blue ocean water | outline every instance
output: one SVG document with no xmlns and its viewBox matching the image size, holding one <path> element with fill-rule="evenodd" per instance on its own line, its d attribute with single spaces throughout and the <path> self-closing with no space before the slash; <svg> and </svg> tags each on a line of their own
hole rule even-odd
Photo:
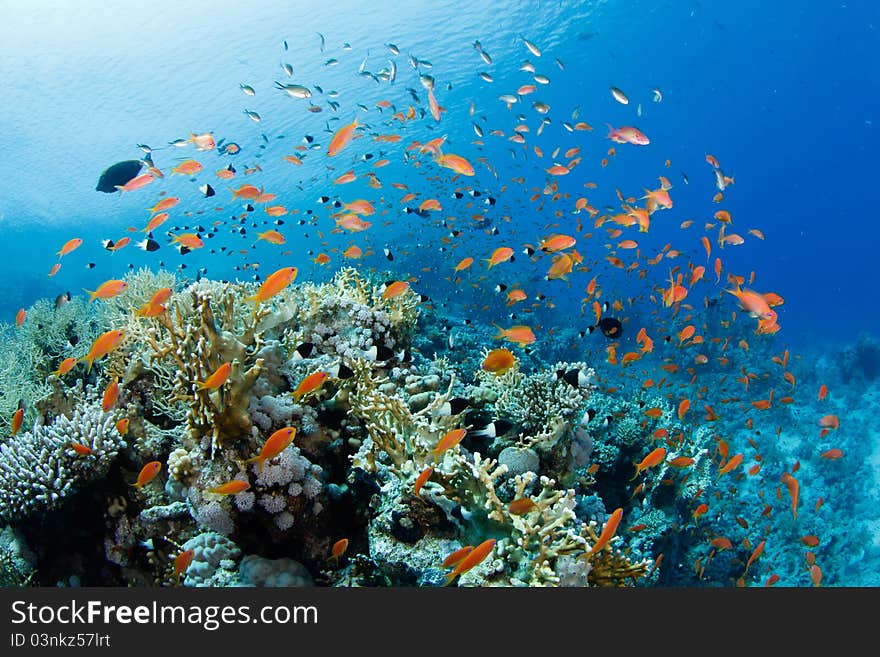
<svg viewBox="0 0 880 657">
<path fill-rule="evenodd" d="M 7 31 L 0 45 L 0 99 L 0 230 L 7 255 L 0 264 L 5 287 L 0 312 L 11 323 L 18 309 L 68 290 L 76 294 L 142 265 L 225 279 L 245 279 L 294 263 L 306 279 L 327 280 L 344 261 L 341 252 L 353 243 L 371 251 L 358 265 L 415 277 L 414 287 L 446 316 L 503 325 L 530 324 L 548 353 L 604 361 L 606 343 L 555 338 L 566 329 L 583 332 L 594 322 L 584 287 L 596 275 L 607 299 L 620 299 L 632 328 L 618 354 L 635 348 L 634 331 L 659 321 L 660 297 L 673 267 L 704 264 L 709 281 L 716 256 L 723 260 L 721 282 L 690 298 L 697 314 L 711 298 L 728 315 L 738 308 L 726 276 L 754 277 L 752 288 L 781 295 L 777 335 L 754 336 L 756 321 L 739 312 L 742 367 L 772 369 L 771 356 L 792 351 L 799 386 L 809 389 L 781 433 L 791 433 L 790 457 L 807 459 L 816 419 L 827 411 L 810 407 L 820 384 L 836 387 L 835 409 L 847 406 L 850 427 L 862 424 L 876 403 L 879 318 L 874 265 L 877 233 L 873 175 L 880 117 L 880 6 L 871 2 L 595 2 L 223 3 L 158 1 L 150 3 L 0 3 Z M 669 179 L 674 207 L 653 214 L 650 231 L 612 238 L 585 212 L 574 215 L 575 198 L 584 197 L 603 215 L 621 212 L 618 194 L 638 205 L 660 176 Z M 94 191 L 100 173 L 116 161 L 143 158 L 145 143 L 165 177 L 134 193 L 105 194 Z M 578 234 L 578 250 L 590 272 L 575 271 L 566 280 L 544 280 L 551 257 L 528 258 L 521 250 L 554 233 Z M 862 469 L 808 475 L 845 497 L 844 484 L 857 474 L 876 486 L 876 432 L 868 426 L 842 437 L 860 451 Z M 275 227 L 258 207 L 242 224 L 230 219 L 243 211 L 228 191 L 246 181 L 277 195 L 276 202 L 299 212 Z M 141 231 L 160 190 L 183 200 L 155 236 L 161 249 L 149 254 L 131 245 L 111 254 L 101 240 L 144 239 Z M 333 234 L 332 208 L 318 200 L 369 198 L 380 209 L 365 232 Z M 438 137 L 475 166 L 476 177 L 450 184 L 448 173 L 406 146 Z M 200 152 L 168 143 L 203 131 L 240 146 L 240 153 Z M 332 133 L 356 118 L 366 129 L 333 162 L 324 155 Z M 527 312 L 508 307 L 496 284 L 542 294 L 550 301 Z M 169 244 L 166 228 L 181 233 L 194 228 L 209 236 L 204 249 L 181 255 Z M 628 236 L 638 241 L 643 265 L 628 275 L 605 259 L 613 251 L 629 265 L 633 255 L 614 246 Z M 607 124 L 636 126 L 651 138 L 645 147 L 606 140 Z M 727 210 L 744 244 L 719 247 L 715 212 Z M 62 244 L 73 236 L 85 240 L 54 277 L 46 277 Z M 432 120 L 420 75 L 432 75 L 443 118 Z M 716 176 L 705 156 L 713 155 L 733 182 L 716 203 Z M 487 269 L 482 261 L 501 245 L 514 248 L 515 261 Z M 255 236 L 273 226 L 286 233 L 288 254 Z M 197 176 L 172 175 L 170 169 L 191 156 L 205 165 Z M 295 99 L 274 88 L 276 82 L 309 86 L 311 99 Z M 530 83 L 537 88 L 508 107 L 499 97 Z M 429 197 L 440 200 L 442 212 L 404 213 Z M 651 267 L 643 263 L 668 245 L 682 254 Z M 457 284 L 451 268 L 466 255 L 477 260 Z M 836 583 L 866 583 L 865 575 L 841 568 Z M 581 160 L 566 176 L 547 175 L 548 166 Z M 358 73 L 397 67 L 394 82 Z M 332 180 L 352 168 L 360 177 L 353 183 L 335 186 Z M 411 106 L 419 117 L 409 123 L 391 117 Z M 214 172 L 232 164 L 236 179 L 222 181 Z M 400 142 L 377 142 L 375 134 L 403 134 Z M 838 500 L 841 514 L 856 509 L 856 499 Z M 708 259 L 698 238 L 705 233 L 714 242 Z M 628 94 L 626 106 L 613 99 L 612 85 Z M 197 188 L 209 182 L 217 195 L 206 199 Z M 524 144 L 509 139 L 525 123 Z M 318 253 L 330 254 L 328 266 L 312 262 Z M 380 190 L 368 185 L 370 171 L 382 181 Z M 286 154 L 302 157 L 301 167 L 282 160 Z M 535 100 L 550 106 L 546 115 L 535 112 Z M 419 194 L 416 201 L 400 203 L 407 190 Z M 525 61 L 550 83 L 536 82 Z M 527 49 L 524 38 L 540 47 L 540 57 Z M 593 130 L 568 130 L 582 120 Z M 491 64 L 473 46 L 477 39 Z M 551 120 L 537 135 L 543 116 Z"/>
</svg>

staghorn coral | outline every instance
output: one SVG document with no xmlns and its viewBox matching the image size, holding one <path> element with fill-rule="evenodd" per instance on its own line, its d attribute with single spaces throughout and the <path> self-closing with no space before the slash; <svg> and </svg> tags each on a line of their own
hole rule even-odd
<svg viewBox="0 0 880 657">
<path fill-rule="evenodd" d="M 51 425 L 35 425 L 32 430 L 24 433 L 11 442 L 0 446 L 0 520 L 11 523 L 35 514 L 55 508 L 80 487 L 103 476 L 112 464 L 118 452 L 127 445 L 115 428 L 113 416 L 102 412 L 100 400 L 93 397 L 84 400 L 73 412 L 71 418 L 60 414 Z M 88 456 L 80 456 L 69 446 L 73 442 L 84 445 L 93 451 Z"/>
</svg>

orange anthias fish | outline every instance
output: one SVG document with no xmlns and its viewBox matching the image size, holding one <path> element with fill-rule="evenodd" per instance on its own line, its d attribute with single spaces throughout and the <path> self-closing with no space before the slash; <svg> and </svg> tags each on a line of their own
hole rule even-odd
<svg viewBox="0 0 880 657">
<path fill-rule="evenodd" d="M 11 426 L 11 435 L 15 436 L 20 429 L 22 425 L 24 412 L 24 408 L 19 407 L 13 414 Z"/>
<path fill-rule="evenodd" d="M 154 479 L 160 472 L 162 467 L 162 463 L 158 461 L 153 461 L 144 465 L 138 475 L 136 483 L 131 485 L 140 490 Z"/>
<path fill-rule="evenodd" d="M 88 372 L 94 361 L 100 359 L 119 345 L 125 335 L 124 331 L 120 330 L 111 330 L 102 334 L 96 339 L 87 355 L 83 358 L 88 364 Z"/>
<path fill-rule="evenodd" d="M 343 556 L 347 549 L 349 544 L 349 538 L 342 538 L 334 543 L 331 549 L 331 557 L 337 565 L 339 560 Z"/>
<path fill-rule="evenodd" d="M 304 378 L 292 393 L 294 398 L 297 403 L 306 395 L 319 389 L 330 375 L 326 372 L 322 371 L 318 371 Z"/>
<path fill-rule="evenodd" d="M 736 290 L 726 290 L 724 291 L 736 297 L 740 303 L 740 306 L 745 310 L 753 317 L 775 322 L 777 317 L 777 313 L 771 309 L 767 301 L 764 296 L 751 290 L 738 287 Z"/>
<path fill-rule="evenodd" d="M 517 344 L 521 347 L 524 347 L 535 342 L 536 338 L 530 327 L 526 326 L 515 326 L 508 329 L 502 329 L 496 326 L 499 330 L 498 334 L 494 335 L 494 339 L 504 339 Z"/>
<path fill-rule="evenodd" d="M 575 245 L 577 240 L 573 237 L 566 235 L 554 235 L 547 238 L 540 244 L 540 249 L 546 252 L 554 252 L 567 249 Z"/>
<path fill-rule="evenodd" d="M 82 238 L 74 238 L 67 241 L 57 253 L 59 259 L 68 254 L 79 247 L 83 242 Z"/>
<path fill-rule="evenodd" d="M 797 509 L 799 498 L 799 481 L 787 472 L 782 474 L 782 482 L 785 484 L 791 498 L 791 508 L 795 521 L 797 518 Z"/>
<path fill-rule="evenodd" d="M 150 213 L 153 214 L 159 213 L 164 211 L 170 209 L 175 206 L 179 203 L 180 199 L 179 197 L 166 197 L 156 203 L 153 207 L 149 208 Z"/>
<path fill-rule="evenodd" d="M 167 287 L 158 290 L 151 298 L 149 302 L 136 311 L 136 315 L 142 317 L 155 317 L 161 315 L 167 310 L 164 304 L 172 295 L 172 289 Z"/>
<path fill-rule="evenodd" d="M 232 362 L 225 362 L 218 367 L 213 373 L 202 382 L 198 381 L 195 382 L 197 387 L 202 390 L 214 390 L 224 385 L 228 379 L 231 371 Z"/>
<path fill-rule="evenodd" d="M 181 577 L 188 569 L 194 559 L 195 553 L 193 549 L 187 549 L 189 550 L 182 551 L 174 560 L 173 568 L 174 574 L 179 583 Z"/>
<path fill-rule="evenodd" d="M 422 488 L 429 480 L 433 473 L 433 467 L 426 467 L 419 475 L 416 480 L 414 484 L 414 494 L 418 497 Z"/>
<path fill-rule="evenodd" d="M 529 497 L 523 497 L 511 501 L 508 505 L 508 510 L 511 515 L 524 515 L 537 507 L 537 504 Z"/>
<path fill-rule="evenodd" d="M 191 250 L 199 249 L 204 247 L 204 242 L 197 233 L 185 233 L 178 235 L 172 237 L 172 244 L 179 244 L 181 248 L 185 248 Z"/>
<path fill-rule="evenodd" d="M 117 431 L 121 436 L 125 436 L 128 432 L 129 427 L 130 423 L 130 418 L 126 417 L 119 420 L 115 423 L 115 427 Z"/>
<path fill-rule="evenodd" d="M 258 470 L 261 472 L 264 462 L 275 457 L 288 447 L 295 437 L 296 431 L 296 427 L 285 427 L 274 432 L 265 443 L 259 455 L 245 461 L 245 463 L 250 463 L 254 462 L 258 463 Z"/>
<path fill-rule="evenodd" d="M 171 170 L 173 174 L 194 175 L 202 170 L 203 168 L 202 164 L 195 160 L 189 159 L 174 167 Z"/>
<path fill-rule="evenodd" d="M 457 272 L 462 271 L 470 267 L 474 261 L 474 257 L 465 257 L 455 266 L 454 271 Z"/>
<path fill-rule="evenodd" d="M 283 234 L 276 230 L 270 229 L 257 234 L 258 241 L 263 240 L 275 245 L 282 245 L 286 243 L 286 240 Z"/>
<path fill-rule="evenodd" d="M 409 283 L 405 281 L 394 281 L 388 285 L 382 293 L 380 298 L 387 299 L 394 298 L 404 293 L 409 287 Z"/>
<path fill-rule="evenodd" d="M 486 371 L 491 372 L 496 375 L 502 375 L 512 368 L 516 364 L 516 359 L 513 353 L 505 348 L 499 348 L 489 352 L 481 364 L 481 368 Z"/>
<path fill-rule="evenodd" d="M 92 453 L 92 449 L 87 446 L 80 443 L 72 442 L 71 441 L 70 446 L 78 456 L 87 456 Z"/>
<path fill-rule="evenodd" d="M 462 428 L 451 430 L 444 435 L 438 442 L 436 446 L 431 452 L 434 456 L 438 456 L 449 449 L 461 442 L 467 433 L 467 429 Z"/>
<path fill-rule="evenodd" d="M 719 471 L 719 477 L 730 472 L 738 467 L 742 463 L 743 457 L 743 453 L 738 453 L 731 458 Z"/>
<path fill-rule="evenodd" d="M 96 298 L 107 299 L 117 296 L 127 289 L 128 286 L 126 282 L 122 280 L 111 279 L 101 284 L 95 291 L 85 290 L 90 296 L 89 302 L 93 302 Z"/>
<path fill-rule="evenodd" d="M 636 471 L 633 477 L 630 481 L 634 480 L 641 472 L 659 464 L 665 459 L 667 451 L 665 448 L 659 447 L 651 452 L 646 456 L 640 462 L 636 464 Z"/>
<path fill-rule="evenodd" d="M 251 487 L 249 482 L 241 480 L 233 480 L 211 488 L 207 491 L 210 493 L 220 495 L 235 495 L 245 491 Z"/>
<path fill-rule="evenodd" d="M 610 516 L 596 542 L 589 551 L 583 554 L 588 559 L 594 554 L 605 547 L 615 535 L 623 514 L 623 508 L 617 508 Z"/>
<path fill-rule="evenodd" d="M 114 377 L 112 381 L 107 386 L 103 394 L 102 403 L 102 409 L 105 413 L 110 411 L 115 405 L 117 401 L 119 393 L 119 382 L 118 377 Z"/>
<path fill-rule="evenodd" d="M 474 176 L 474 170 L 471 164 L 463 157 L 453 154 L 442 154 L 435 159 L 439 165 L 450 169 L 461 175 L 470 176 Z"/>
<path fill-rule="evenodd" d="M 78 361 L 75 357 L 68 357 L 62 361 L 57 369 L 53 374 L 60 377 L 68 373 Z"/>
<path fill-rule="evenodd" d="M 442 563 L 442 567 L 446 568 L 450 567 L 454 567 L 457 565 L 474 549 L 473 546 L 465 546 L 450 554 Z"/>
<path fill-rule="evenodd" d="M 274 272 L 263 282 L 256 295 L 247 298 L 245 299 L 254 301 L 258 304 L 276 295 L 286 288 L 296 277 L 298 271 L 296 267 L 285 267 Z"/>
<path fill-rule="evenodd" d="M 116 189 L 120 191 L 120 193 L 128 192 L 143 188 L 155 180 L 155 176 L 151 173 L 144 173 L 130 180 L 123 185 L 115 185 Z"/>
<path fill-rule="evenodd" d="M 762 540 L 756 547 L 749 558 L 747 562 L 744 575 L 747 574 L 749 568 L 756 559 L 763 553 L 766 541 Z"/>
<path fill-rule="evenodd" d="M 508 247 L 498 247 L 492 254 L 490 258 L 486 259 L 488 263 L 488 269 L 502 262 L 510 260 L 514 253 L 512 248 Z"/>
<path fill-rule="evenodd" d="M 567 280 L 567 275 L 571 273 L 573 266 L 573 261 L 571 257 L 563 253 L 554 257 L 552 264 L 544 277 L 548 280 L 554 280 L 558 279 Z"/>
<path fill-rule="evenodd" d="M 24 308 L 21 308 L 16 314 L 15 320 L 16 326 L 20 327 L 24 324 L 26 317 L 26 312 Z"/>
<path fill-rule="evenodd" d="M 356 118 L 352 123 L 346 125 L 338 129 L 331 138 L 327 153 L 328 156 L 335 156 L 351 141 L 355 130 L 359 124 Z"/>
<path fill-rule="evenodd" d="M 456 578 L 472 569 L 481 563 L 492 551 L 496 543 L 496 539 L 490 539 L 485 541 L 468 552 L 451 573 L 446 576 L 446 581 L 445 585 L 451 584 Z"/>
</svg>

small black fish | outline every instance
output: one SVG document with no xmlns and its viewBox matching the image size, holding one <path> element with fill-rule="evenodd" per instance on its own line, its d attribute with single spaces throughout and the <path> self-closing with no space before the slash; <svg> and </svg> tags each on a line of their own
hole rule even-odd
<svg viewBox="0 0 880 657">
<path fill-rule="evenodd" d="M 394 356 L 394 352 L 389 348 L 382 345 L 374 345 L 363 354 L 369 360 L 376 362 L 384 362 L 389 360 Z"/>
<path fill-rule="evenodd" d="M 214 196 L 216 193 L 212 186 L 206 183 L 205 185 L 199 187 L 199 190 L 203 195 L 206 198 Z"/>
<path fill-rule="evenodd" d="M 452 398 L 444 403 L 437 411 L 436 414 L 440 416 L 445 416 L 458 415 L 464 411 L 470 404 L 469 400 L 462 398 Z"/>
<path fill-rule="evenodd" d="M 510 422 L 502 419 L 498 419 L 488 424 L 481 429 L 471 432 L 472 437 L 485 437 L 494 438 L 502 436 L 508 432 L 514 425 Z"/>
<path fill-rule="evenodd" d="M 327 372 L 332 378 L 336 378 L 342 380 L 349 379 L 354 376 L 354 372 L 343 363 L 339 363 L 339 364 L 328 369 Z"/>
<path fill-rule="evenodd" d="M 572 369 L 567 371 L 561 369 L 556 372 L 554 376 L 554 380 L 562 380 L 576 388 L 582 388 L 587 386 L 590 380 L 586 370 L 580 369 Z"/>
<path fill-rule="evenodd" d="M 387 260 L 392 261 L 394 260 L 394 257 L 392 253 L 389 248 L 384 248 L 383 251 L 385 256 Z"/>
</svg>

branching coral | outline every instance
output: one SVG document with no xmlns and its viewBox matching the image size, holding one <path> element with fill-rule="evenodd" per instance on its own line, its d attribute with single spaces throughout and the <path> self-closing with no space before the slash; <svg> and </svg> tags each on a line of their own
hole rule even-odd
<svg viewBox="0 0 880 657">
<path fill-rule="evenodd" d="M 558 567 L 568 581 L 587 580 L 590 570 L 585 562 L 578 563 L 570 558 L 586 552 L 591 540 L 590 526 L 579 521 L 575 513 L 575 490 L 558 488 L 556 480 L 527 471 L 512 478 L 513 490 L 504 500 L 500 488 L 508 483 L 508 467 L 476 453 L 469 457 L 458 445 L 439 454 L 434 450 L 439 439 L 458 420 L 436 413 L 452 393 L 454 378 L 445 394 L 439 394 L 420 411 L 412 412 L 402 396 L 383 392 L 385 379 L 374 378 L 367 366 L 356 369 L 355 381 L 347 397 L 353 415 L 361 419 L 369 438 L 353 458 L 354 466 L 376 473 L 383 465 L 399 480 L 410 483 L 427 467 L 434 468 L 430 481 L 424 487 L 426 499 L 446 509 L 457 507 L 468 510 L 468 533 L 499 536 L 497 554 L 505 560 L 493 572 L 500 570 L 509 581 L 535 585 L 557 585 L 562 579 Z M 620 572 L 635 576 L 645 569 L 617 560 L 606 564 L 603 552 L 599 558 L 603 565 L 597 572 L 595 583 L 613 583 Z M 545 413 L 544 418 L 559 417 L 566 421 L 575 413 L 571 398 L 556 391 L 554 387 L 543 381 L 535 386 L 546 394 L 545 405 L 562 396 L 564 409 Z M 526 513 L 511 513 L 510 500 L 528 498 L 531 506 Z M 536 482 L 540 484 L 540 491 L 530 496 L 529 492 Z"/>
<path fill-rule="evenodd" d="M 60 414 L 50 426 L 36 425 L 33 429 L 18 436 L 14 441 L 0 446 L 0 520 L 12 523 L 35 513 L 51 510 L 81 486 L 104 475 L 125 443 L 114 426 L 113 416 L 102 412 L 100 400 L 92 398 L 83 401 L 73 412 L 71 418 Z M 89 455 L 81 456 L 70 446 L 74 442 L 91 449 Z"/>
<path fill-rule="evenodd" d="M 3 326 L 0 335 L 3 347 L 0 351 L 0 427 L 8 428 L 11 415 L 22 400 L 26 410 L 26 418 L 31 422 L 34 416 L 31 410 L 33 402 L 51 392 L 46 379 L 58 366 L 63 359 L 69 357 L 82 358 L 99 332 L 98 320 L 80 297 L 74 297 L 69 302 L 57 304 L 49 299 L 41 299 L 28 309 L 24 324 L 20 327 Z"/>
<path fill-rule="evenodd" d="M 212 451 L 227 441 L 250 436 L 252 424 L 248 411 L 251 390 L 262 371 L 263 360 L 255 356 L 262 344 L 256 327 L 269 310 L 257 308 L 246 318 L 235 306 L 242 306 L 241 287 L 226 285 L 220 291 L 195 285 L 185 291 L 190 296 L 188 303 L 175 298 L 169 313 L 156 318 L 161 327 L 148 332 L 147 341 L 152 351 L 151 362 L 170 361 L 176 367 L 171 398 L 188 405 L 187 420 L 191 438 L 197 445 L 203 436 L 210 436 Z M 226 384 L 215 390 L 198 386 L 197 382 L 206 380 L 222 363 L 231 362 L 231 370 Z M 220 311 L 219 319 L 215 314 L 215 307 Z"/>
</svg>

